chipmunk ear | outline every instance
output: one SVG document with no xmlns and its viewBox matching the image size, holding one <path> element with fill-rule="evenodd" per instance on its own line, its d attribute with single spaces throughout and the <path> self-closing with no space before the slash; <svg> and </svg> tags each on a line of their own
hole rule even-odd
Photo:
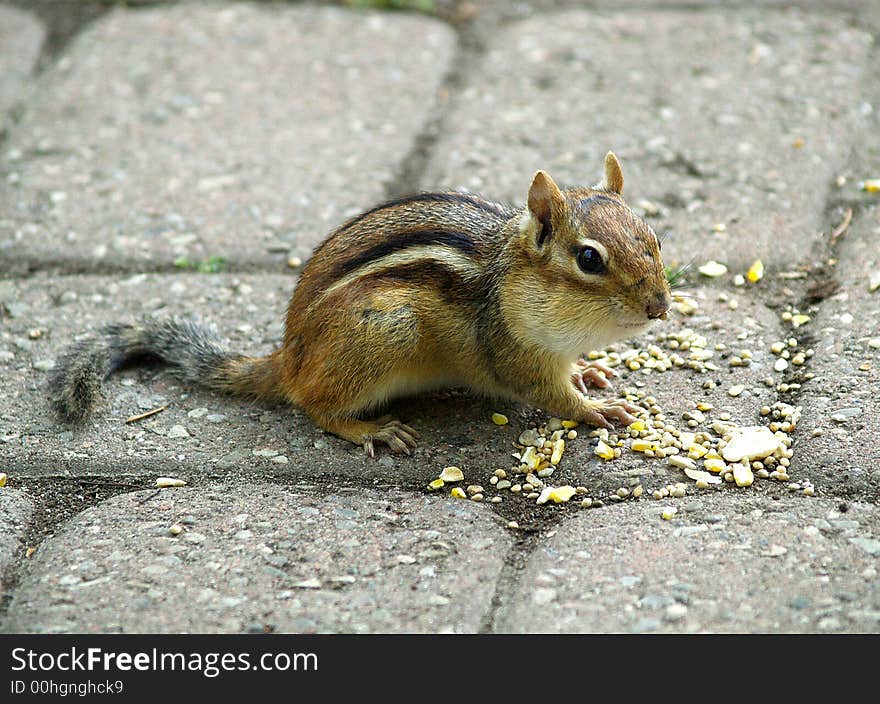
<svg viewBox="0 0 880 704">
<path fill-rule="evenodd" d="M 604 165 L 605 172 L 604 179 L 596 188 L 618 194 L 622 194 L 624 182 L 621 166 L 619 160 L 613 152 L 609 151 L 605 156 Z"/>
<path fill-rule="evenodd" d="M 537 242 L 540 247 L 552 235 L 553 227 L 552 218 L 554 211 L 559 212 L 564 207 L 565 199 L 560 189 L 549 175 L 543 171 L 538 171 L 534 177 L 528 195 L 528 208 L 541 224 L 541 231 L 538 236 Z"/>
</svg>

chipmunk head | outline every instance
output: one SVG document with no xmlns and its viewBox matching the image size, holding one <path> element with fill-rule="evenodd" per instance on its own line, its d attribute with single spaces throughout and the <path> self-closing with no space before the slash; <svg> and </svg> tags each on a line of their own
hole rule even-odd
<svg viewBox="0 0 880 704">
<path fill-rule="evenodd" d="M 511 272 L 523 311 L 517 327 L 535 342 L 559 354 L 576 354 L 639 333 L 654 319 L 664 319 L 671 302 L 670 290 L 660 254 L 660 243 L 652 228 L 630 210 L 622 198 L 623 178 L 620 163 L 610 151 L 605 157 L 605 175 L 602 182 L 593 187 L 560 189 L 546 172 L 540 171 L 535 175 L 528 194 L 528 206 L 521 221 L 517 247 L 518 263 Z"/>
</svg>

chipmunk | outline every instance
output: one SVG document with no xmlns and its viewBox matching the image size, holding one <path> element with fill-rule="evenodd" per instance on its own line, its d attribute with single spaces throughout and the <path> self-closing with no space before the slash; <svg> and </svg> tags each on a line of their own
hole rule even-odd
<svg viewBox="0 0 880 704">
<path fill-rule="evenodd" d="M 393 398 L 445 387 L 466 387 L 480 394 L 526 402 L 562 417 L 611 428 L 609 420 L 630 424 L 636 409 L 623 401 L 607 402 L 588 398 L 587 382 L 604 389 L 615 372 L 599 363 L 580 360 L 580 353 L 641 332 L 652 320 L 665 319 L 671 300 L 657 236 L 622 200 L 623 174 L 617 157 L 606 154 L 604 180 L 595 186 L 561 189 L 545 171 L 535 173 L 525 207 L 516 210 L 461 192 L 423 193 L 383 203 L 343 223 L 318 246 L 302 272 L 288 307 L 284 338 L 279 350 L 261 358 L 229 355 L 212 329 L 182 317 L 106 326 L 98 335 L 76 344 L 60 361 L 50 383 L 52 403 L 67 422 L 83 422 L 100 401 L 102 380 L 135 357 L 153 356 L 171 365 L 182 380 L 225 392 L 290 403 L 304 410 L 322 429 L 362 446 L 371 457 L 379 441 L 397 453 L 409 454 L 420 434 L 399 420 L 369 420 L 369 414 Z"/>
</svg>

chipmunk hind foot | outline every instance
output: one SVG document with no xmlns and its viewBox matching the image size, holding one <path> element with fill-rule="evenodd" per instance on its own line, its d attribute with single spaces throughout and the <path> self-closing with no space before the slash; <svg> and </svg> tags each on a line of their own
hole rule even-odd
<svg viewBox="0 0 880 704">
<path fill-rule="evenodd" d="M 366 454 L 371 457 L 375 457 L 375 446 L 377 442 L 387 445 L 395 454 L 411 455 L 411 450 L 417 447 L 417 440 L 420 436 L 416 430 L 398 420 L 386 416 L 373 421 L 345 418 L 314 418 L 315 422 L 325 430 L 341 438 L 363 447 Z"/>
</svg>

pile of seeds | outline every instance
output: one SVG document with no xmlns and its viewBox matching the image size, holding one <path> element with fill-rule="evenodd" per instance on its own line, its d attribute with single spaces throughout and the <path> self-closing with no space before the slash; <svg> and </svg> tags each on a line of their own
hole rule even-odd
<svg viewBox="0 0 880 704">
<path fill-rule="evenodd" d="M 623 430 L 593 429 L 588 435 L 596 441 L 592 452 L 606 462 L 613 462 L 627 451 L 665 462 L 670 469 L 680 470 L 690 481 L 678 481 L 656 488 L 622 487 L 603 500 L 590 497 L 585 486 L 552 486 L 549 481 L 562 459 L 568 443 L 578 438 L 577 421 L 552 418 L 545 424 L 525 430 L 519 435 L 513 457 L 517 461 L 508 469 L 496 469 L 490 478 L 491 502 L 499 503 L 511 494 L 539 503 L 566 503 L 578 495 L 583 507 L 600 507 L 607 501 L 617 502 L 649 495 L 658 500 L 685 496 L 689 487 L 699 490 L 726 483 L 748 488 L 757 478 L 787 483 L 789 491 L 798 491 L 807 496 L 815 496 L 815 487 L 807 480 L 792 482 L 788 470 L 793 453 L 791 436 L 801 416 L 801 408 L 779 400 L 758 410 L 768 425 L 741 426 L 732 420 L 730 412 L 713 413 L 712 403 L 694 401 L 678 423 L 666 415 L 656 399 L 641 388 L 643 381 L 624 389 L 625 400 L 642 409 L 636 421 Z M 710 345 L 705 337 L 688 327 L 656 337 L 656 342 L 644 348 L 629 348 L 619 351 L 591 351 L 586 357 L 612 368 L 619 367 L 649 375 L 682 368 L 697 373 L 717 372 L 724 367 L 749 367 L 754 356 L 751 349 L 730 349 L 722 343 Z M 770 351 L 776 358 L 773 369 L 780 374 L 792 368 L 803 368 L 814 354 L 813 349 L 803 349 L 795 336 L 770 344 Z M 480 501 L 488 494 L 481 486 L 472 485 L 466 490 L 454 488 L 452 496 Z M 762 384 L 784 394 L 798 388 L 801 384 L 766 377 Z M 809 321 L 809 317 L 789 308 L 781 314 L 782 320 L 795 328 Z M 733 384 L 726 393 L 736 397 L 746 389 L 745 384 Z M 507 417 L 497 412 L 491 419 L 497 426 L 509 423 Z M 722 292 L 718 297 L 734 309 L 737 303 Z M 429 486 L 432 491 L 443 487 L 442 475 Z M 715 382 L 706 380 L 704 388 L 715 388 Z M 806 371 L 798 377 L 809 380 L 813 375 Z M 736 336 L 742 341 L 749 336 L 744 332 Z"/>
</svg>

